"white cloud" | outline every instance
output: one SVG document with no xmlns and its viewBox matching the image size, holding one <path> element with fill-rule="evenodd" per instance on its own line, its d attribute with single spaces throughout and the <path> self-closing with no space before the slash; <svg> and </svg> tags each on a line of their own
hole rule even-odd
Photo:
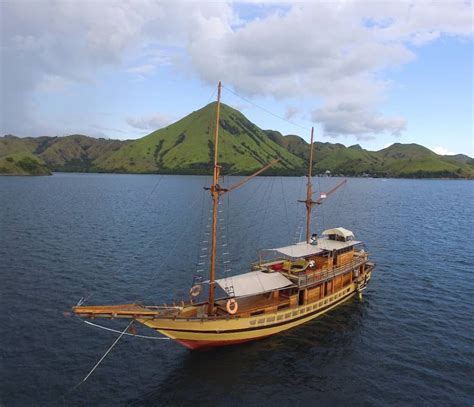
<svg viewBox="0 0 474 407">
<path fill-rule="evenodd" d="M 214 83 L 219 79 L 234 86 L 238 92 L 248 95 L 264 95 L 283 99 L 288 98 L 315 97 L 322 101 L 313 114 L 313 119 L 321 124 L 329 136 L 354 135 L 359 138 L 368 138 L 380 133 L 387 132 L 397 135 L 406 127 L 405 119 L 398 117 L 385 117 L 379 110 L 392 85 L 385 75 L 387 70 L 408 63 L 416 57 L 411 45 L 419 45 L 443 35 L 472 35 L 469 3 L 461 2 L 425 2 L 421 4 L 406 2 L 314 2 L 294 3 L 287 13 L 276 12 L 268 17 L 254 20 L 236 30 L 220 28 L 208 34 L 209 27 L 197 27 L 197 34 L 190 40 L 189 53 L 194 66 L 207 83 Z M 345 107 L 355 105 L 356 109 L 349 110 Z"/>
<path fill-rule="evenodd" d="M 151 64 L 145 64 L 141 65 L 128 68 L 125 71 L 128 73 L 136 74 L 140 75 L 144 75 L 152 73 L 156 70 L 155 66 Z"/>
<path fill-rule="evenodd" d="M 64 78 L 60 76 L 54 75 L 45 75 L 41 81 L 37 84 L 37 89 L 44 92 L 60 92 L 64 90 L 70 82 Z"/>
<path fill-rule="evenodd" d="M 456 153 L 451 151 L 446 148 L 442 146 L 437 146 L 433 148 L 430 149 L 434 152 L 439 155 L 455 155 Z"/>
<path fill-rule="evenodd" d="M 398 134 L 405 129 L 405 119 L 398 117 L 386 117 L 381 111 L 382 102 L 386 99 L 391 87 L 386 71 L 410 62 L 416 57 L 417 47 L 443 36 L 472 36 L 472 3 L 463 1 L 409 2 L 284 2 L 264 8 L 255 4 L 255 16 L 249 13 L 244 20 L 238 17 L 238 4 L 218 2 L 166 2 L 130 1 L 72 2 L 47 0 L 32 2 L 7 0 L 0 2 L 1 73 L 1 102 L 0 132 L 31 132 L 40 127 L 32 100 L 35 92 L 54 91 L 59 92 L 69 83 L 93 84 L 101 70 L 107 67 L 127 72 L 140 78 L 155 73 L 160 66 L 167 65 L 176 72 L 186 71 L 213 85 L 219 80 L 248 96 L 269 96 L 284 100 L 304 97 L 318 104 L 308 107 L 314 120 L 322 125 L 327 135 L 335 136 L 352 134 L 359 138 L 367 138 L 383 132 Z M 128 119 L 137 126 L 148 126 L 154 119 Z M 164 122 L 157 118 L 153 126 Z"/>
<path fill-rule="evenodd" d="M 340 104 L 336 106 L 329 106 L 321 109 L 317 109 L 313 112 L 312 117 L 313 121 L 322 123 L 323 128 L 325 135 L 335 137 L 348 134 L 354 135 L 361 140 L 374 138 L 374 134 L 386 132 L 396 136 L 400 136 L 401 132 L 405 130 L 406 120 L 400 117 L 392 117 L 388 118 L 369 110 L 364 105 L 346 104 Z"/>
<path fill-rule="evenodd" d="M 51 127 L 43 122 L 33 101 L 35 93 L 59 89 L 61 83 L 79 82 L 85 85 L 93 85 L 104 68 L 123 70 L 123 64 L 128 56 L 138 52 L 144 61 L 131 67 L 143 72 L 134 72 L 136 76 L 152 73 L 152 67 L 168 63 L 158 48 L 178 47 L 184 49 L 189 36 L 197 23 L 205 24 L 206 19 L 220 19 L 224 21 L 232 18 L 231 6 L 222 4 L 133 1 L 117 1 L 79 2 L 44 0 L 40 1 L 19 1 L 8 0 L 0 2 L 0 57 L 1 61 L 0 78 L 1 103 L 0 132 L 27 135 L 42 135 L 41 127 L 51 131 Z"/>
<path fill-rule="evenodd" d="M 128 124 L 132 127 L 143 130 L 157 130 L 170 124 L 174 122 L 176 118 L 170 115 L 157 112 L 152 114 L 136 118 L 127 118 L 126 120 Z"/>
<path fill-rule="evenodd" d="M 299 109 L 294 107 L 287 107 L 285 113 L 285 119 L 290 120 L 294 118 L 299 112 Z"/>
</svg>

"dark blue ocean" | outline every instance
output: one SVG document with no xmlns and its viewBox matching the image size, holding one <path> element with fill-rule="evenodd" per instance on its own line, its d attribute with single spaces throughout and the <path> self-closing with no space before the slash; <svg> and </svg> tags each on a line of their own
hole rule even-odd
<svg viewBox="0 0 474 407">
<path fill-rule="evenodd" d="M 62 315 L 85 296 L 88 304 L 139 302 L 157 304 L 185 298 L 198 266 L 209 218 L 208 177 L 143 175 L 57 174 L 50 177 L 0 177 L 0 406 L 161 406 L 324 405 L 371 406 L 390 405 L 413 406 L 473 406 L 474 394 L 474 181 L 434 180 L 349 179 L 347 185 L 316 208 L 314 227 L 318 230 L 338 225 L 353 230 L 357 238 L 364 241 L 377 268 L 362 300 L 355 298 L 319 319 L 295 329 L 258 342 L 203 352 L 191 352 L 170 341 L 123 337 L 91 377 L 74 389 L 114 341 L 118 335 L 89 326 L 74 317 Z M 304 207 L 295 201 L 304 197 L 304 178 L 260 177 L 222 199 L 220 231 L 232 274 L 246 271 L 250 262 L 257 260 L 257 250 L 285 245 L 299 239 Z M 333 178 L 315 178 L 315 188 L 325 192 L 340 180 Z M 127 321 L 101 321 L 108 326 L 122 330 Z M 143 327 L 138 328 L 140 335 L 156 335 Z M 223 184 L 233 183 L 240 178 L 228 178 Z"/>
</svg>

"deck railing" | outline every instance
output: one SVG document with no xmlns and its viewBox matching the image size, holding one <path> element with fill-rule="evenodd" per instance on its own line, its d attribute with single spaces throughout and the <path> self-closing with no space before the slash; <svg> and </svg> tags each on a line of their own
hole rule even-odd
<svg viewBox="0 0 474 407">
<path fill-rule="evenodd" d="M 283 273 L 292 281 L 300 287 L 311 285 L 315 283 L 324 282 L 332 279 L 338 276 L 346 273 L 359 267 L 363 264 L 367 262 L 368 256 L 363 254 L 361 255 L 357 255 L 352 261 L 339 266 L 334 268 L 318 270 L 308 274 L 304 273 Z"/>
</svg>

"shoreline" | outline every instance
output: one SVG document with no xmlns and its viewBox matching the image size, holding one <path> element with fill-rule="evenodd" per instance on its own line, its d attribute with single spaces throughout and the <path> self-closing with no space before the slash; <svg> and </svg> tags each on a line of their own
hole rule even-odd
<svg viewBox="0 0 474 407">
<path fill-rule="evenodd" d="M 0 176 L 13 177 L 48 177 L 57 174 L 73 174 L 77 175 L 82 174 L 113 175 L 158 175 L 181 176 L 212 176 L 212 174 L 192 174 L 165 172 L 139 172 L 135 173 L 125 172 L 86 172 L 64 171 L 53 171 L 49 174 L 18 174 L 0 173 Z M 474 181 L 474 178 L 458 177 L 380 177 L 368 176 L 346 175 L 337 175 L 333 176 L 319 175 L 314 175 L 313 178 L 346 178 L 369 179 L 393 179 L 416 180 L 433 180 Z M 292 178 L 307 177 L 302 175 L 282 174 L 270 174 L 266 175 L 262 174 L 257 177 L 294 177 Z M 248 176 L 247 172 L 242 174 L 237 174 L 227 175 L 227 177 L 243 177 Z"/>
</svg>

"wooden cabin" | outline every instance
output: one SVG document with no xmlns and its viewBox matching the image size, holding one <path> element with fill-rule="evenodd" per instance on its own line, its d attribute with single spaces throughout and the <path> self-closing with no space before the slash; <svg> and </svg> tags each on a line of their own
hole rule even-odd
<svg viewBox="0 0 474 407">
<path fill-rule="evenodd" d="M 224 292 L 238 298 L 239 308 L 238 315 L 245 317 L 277 312 L 282 310 L 295 308 L 318 301 L 335 293 L 350 285 L 358 275 L 363 273 L 364 265 L 367 261 L 367 254 L 359 247 L 362 242 L 355 240 L 352 232 L 343 228 L 336 228 L 323 231 L 321 238 L 315 240 L 310 244 L 303 242 L 288 246 L 264 251 L 276 254 L 275 258 L 254 264 L 251 272 L 232 277 L 215 280 Z M 226 299 L 217 300 L 218 314 L 227 314 L 226 307 Z"/>
</svg>

